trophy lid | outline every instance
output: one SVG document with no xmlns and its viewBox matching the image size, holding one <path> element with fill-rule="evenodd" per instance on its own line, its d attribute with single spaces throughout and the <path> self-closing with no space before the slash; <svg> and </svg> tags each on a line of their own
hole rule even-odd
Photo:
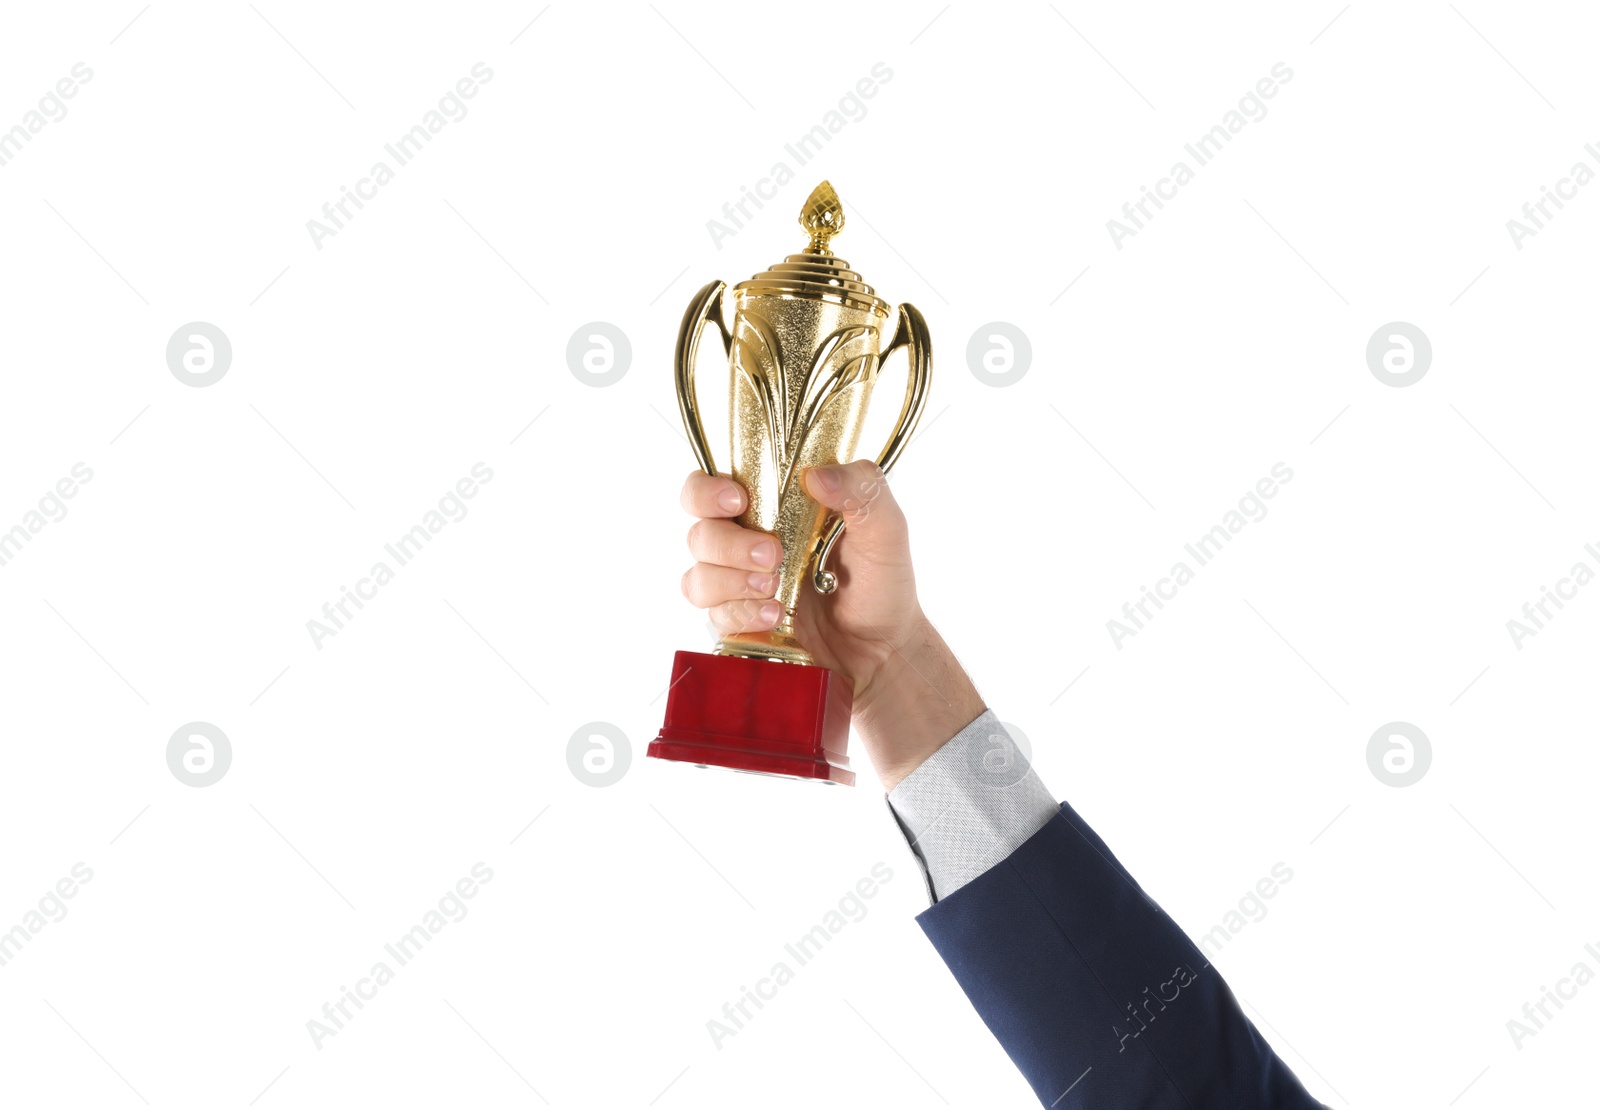
<svg viewBox="0 0 1600 1110">
<path fill-rule="evenodd" d="M 791 255 L 781 262 L 735 286 L 735 296 L 768 296 L 825 300 L 887 316 L 890 308 L 846 261 L 835 256 L 830 249 L 830 239 L 842 230 L 845 220 L 842 204 L 829 182 L 824 180 L 809 194 L 798 219 L 810 237 L 810 243 L 802 253 Z"/>
</svg>

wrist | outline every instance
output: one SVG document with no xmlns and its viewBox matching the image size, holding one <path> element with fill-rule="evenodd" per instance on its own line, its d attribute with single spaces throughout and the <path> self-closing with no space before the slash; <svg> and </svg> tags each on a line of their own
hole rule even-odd
<svg viewBox="0 0 1600 1110">
<path fill-rule="evenodd" d="M 856 699 L 853 720 L 886 792 L 895 786 L 952 737 L 986 710 L 974 685 L 932 623 L 919 611 L 907 634 L 863 686 Z"/>
</svg>

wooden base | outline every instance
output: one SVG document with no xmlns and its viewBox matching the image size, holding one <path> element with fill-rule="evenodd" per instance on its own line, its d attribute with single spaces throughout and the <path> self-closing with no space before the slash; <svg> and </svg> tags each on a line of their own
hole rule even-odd
<svg viewBox="0 0 1600 1110">
<path fill-rule="evenodd" d="M 846 756 L 853 690 L 844 677 L 821 667 L 681 651 L 675 654 L 663 728 L 647 750 L 648 757 L 853 785 L 855 777 Z"/>
</svg>

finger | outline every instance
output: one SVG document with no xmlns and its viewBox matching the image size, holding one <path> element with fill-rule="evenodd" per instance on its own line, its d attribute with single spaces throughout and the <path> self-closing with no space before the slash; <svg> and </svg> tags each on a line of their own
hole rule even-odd
<svg viewBox="0 0 1600 1110">
<path fill-rule="evenodd" d="M 710 609 L 709 617 L 720 634 L 727 635 L 736 633 L 766 631 L 775 627 L 781 615 L 781 606 L 774 600 L 761 601 L 749 599 L 725 602 Z"/>
<path fill-rule="evenodd" d="M 687 539 L 690 552 L 697 561 L 747 571 L 770 571 L 776 569 L 782 557 L 781 549 L 775 537 L 757 530 L 743 528 L 730 521 L 718 519 L 700 519 L 691 528 Z"/>
<path fill-rule="evenodd" d="M 905 520 L 882 470 L 872 460 L 859 460 L 845 465 L 809 467 L 804 474 L 807 491 L 822 505 L 840 514 L 847 530 L 858 542 L 874 548 L 903 544 L 906 530 Z"/>
<path fill-rule="evenodd" d="M 682 590 L 687 599 L 698 608 L 708 609 L 731 600 L 772 598 L 778 579 L 775 573 L 762 571 L 747 571 L 702 562 L 696 564 L 685 573 L 682 580 Z"/>
<path fill-rule="evenodd" d="M 701 518 L 725 518 L 734 516 L 743 511 L 747 502 L 744 488 L 731 479 L 720 475 L 714 476 L 698 470 L 691 473 L 686 480 L 680 495 L 681 506 L 693 516 Z"/>
</svg>

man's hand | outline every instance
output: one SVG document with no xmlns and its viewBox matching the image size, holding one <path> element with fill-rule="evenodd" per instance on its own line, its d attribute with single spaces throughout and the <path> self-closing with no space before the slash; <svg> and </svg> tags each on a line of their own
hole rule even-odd
<svg viewBox="0 0 1600 1110">
<path fill-rule="evenodd" d="M 846 526 L 829 562 L 840 583 L 833 595 L 816 595 L 808 586 L 796 613 L 796 637 L 821 665 L 842 675 L 854 684 L 853 721 L 886 790 L 891 789 L 942 744 L 981 713 L 985 707 L 964 672 L 923 613 L 917 598 L 905 518 L 877 465 L 863 460 L 841 466 L 809 468 L 804 475 L 807 492 L 821 504 L 839 513 Z M 724 635 L 772 629 L 780 619 L 775 570 L 783 558 L 775 536 L 739 526 L 731 519 L 747 507 L 746 491 L 732 479 L 696 471 L 686 480 L 681 499 L 685 510 L 699 518 L 689 532 L 689 548 L 697 563 L 683 576 L 683 592 L 694 605 L 707 609 L 714 626 Z"/>
</svg>

